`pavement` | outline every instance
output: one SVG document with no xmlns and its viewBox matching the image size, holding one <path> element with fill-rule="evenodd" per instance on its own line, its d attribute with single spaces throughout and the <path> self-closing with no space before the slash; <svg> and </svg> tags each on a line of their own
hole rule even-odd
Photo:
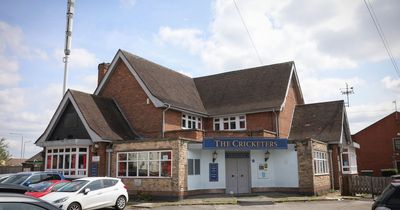
<svg viewBox="0 0 400 210">
<path fill-rule="evenodd" d="M 270 193 L 234 196 L 226 195 L 216 195 L 194 196 L 177 201 L 161 202 L 163 201 L 145 201 L 128 203 L 130 208 L 154 208 L 166 206 L 198 205 L 239 205 L 244 206 L 249 205 L 271 205 L 276 203 L 291 202 L 323 201 L 357 200 L 366 199 L 362 197 L 356 196 L 341 196 L 339 192 L 335 192 L 320 196 L 304 196 L 295 194 L 279 193 Z"/>
</svg>

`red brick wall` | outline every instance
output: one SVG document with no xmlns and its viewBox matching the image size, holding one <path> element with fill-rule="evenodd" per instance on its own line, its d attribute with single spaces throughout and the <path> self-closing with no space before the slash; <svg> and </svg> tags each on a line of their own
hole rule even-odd
<svg viewBox="0 0 400 210">
<path fill-rule="evenodd" d="M 286 97 L 286 101 L 283 108 L 282 112 L 279 113 L 279 136 L 282 138 L 287 138 L 289 134 L 293 115 L 295 106 L 300 103 L 299 97 L 298 97 L 294 88 L 293 82 L 293 78 L 287 95 Z"/>
<path fill-rule="evenodd" d="M 400 113 L 398 113 L 398 120 L 396 120 L 396 115 L 397 114 L 393 113 L 367 128 L 363 130 L 352 136 L 353 140 L 360 144 L 360 149 L 356 149 L 358 170 L 359 174 L 361 174 L 361 170 L 373 170 L 373 176 L 381 176 L 381 169 L 395 168 L 394 161 L 396 160 L 400 160 L 400 151 L 394 152 L 393 140 L 400 131 Z"/>
<path fill-rule="evenodd" d="M 177 130 L 181 130 L 181 124 L 182 114 L 181 112 L 170 109 L 165 112 L 165 131 Z"/>
<path fill-rule="evenodd" d="M 273 113 L 271 112 L 262 112 L 264 113 L 247 114 L 246 116 L 247 130 L 266 130 L 275 132 L 274 123 L 275 125 L 275 117 Z"/>
<path fill-rule="evenodd" d="M 127 67 L 120 59 L 116 65 L 114 71 L 105 85 L 99 95 L 115 99 L 130 123 L 137 133 L 144 137 L 152 137 L 156 138 L 161 136 L 162 124 L 162 110 L 155 107 L 152 103 L 148 104 L 146 103 L 147 99 L 147 95 L 136 80 Z"/>
<path fill-rule="evenodd" d="M 332 161 L 333 179 L 334 189 L 338 190 L 340 189 L 341 181 L 341 172 L 339 175 L 340 159 L 339 155 L 340 153 L 340 149 L 337 144 L 333 144 L 328 146 L 331 147 L 328 149 L 332 150 Z"/>
</svg>

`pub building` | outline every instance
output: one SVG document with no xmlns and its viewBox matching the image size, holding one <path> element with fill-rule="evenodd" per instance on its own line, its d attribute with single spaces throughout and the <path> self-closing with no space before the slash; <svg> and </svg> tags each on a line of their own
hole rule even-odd
<svg viewBox="0 0 400 210">
<path fill-rule="evenodd" d="M 128 188 L 130 194 L 146 194 L 156 197 L 183 197 L 188 195 L 217 193 L 238 194 L 265 192 L 293 192 L 307 194 L 322 194 L 334 188 L 334 178 L 343 175 L 341 155 L 344 147 L 353 148 L 351 139 L 348 135 L 348 126 L 344 106 L 321 113 L 342 116 L 341 120 L 320 119 L 311 112 L 307 114 L 314 118 L 305 118 L 307 122 L 302 121 L 304 101 L 294 62 L 288 62 L 234 71 L 202 77 L 192 78 L 122 50 L 119 50 L 110 64 L 104 63 L 100 64 L 98 70 L 98 86 L 93 94 L 72 90 L 66 92 L 48 126 L 35 143 L 43 148 L 45 170 L 58 170 L 70 179 L 91 176 L 109 176 L 121 178 Z M 333 131 L 339 135 L 336 140 L 321 138 L 328 135 L 321 135 Z M 291 138 L 293 116 L 297 116 L 296 121 L 295 138 Z M 302 133 L 300 128 L 306 124 L 313 126 L 308 126 L 308 133 Z M 325 124 L 336 124 L 330 129 L 319 129 Z"/>
</svg>

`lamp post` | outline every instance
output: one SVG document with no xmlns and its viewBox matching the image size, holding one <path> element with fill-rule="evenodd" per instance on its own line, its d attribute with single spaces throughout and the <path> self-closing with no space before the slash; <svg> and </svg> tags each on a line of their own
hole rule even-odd
<svg viewBox="0 0 400 210">
<path fill-rule="evenodd" d="M 24 139 L 23 134 L 19 133 L 8 133 L 12 135 L 16 135 L 21 136 L 21 154 L 20 159 L 22 165 L 23 153 Z"/>
<path fill-rule="evenodd" d="M 24 159 L 25 152 L 26 144 L 26 143 L 30 143 L 32 141 L 25 141 L 24 143 L 23 150 L 22 159 Z"/>
</svg>

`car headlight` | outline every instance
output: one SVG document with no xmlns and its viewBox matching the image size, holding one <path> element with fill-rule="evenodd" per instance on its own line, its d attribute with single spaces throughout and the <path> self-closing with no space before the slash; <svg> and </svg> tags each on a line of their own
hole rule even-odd
<svg viewBox="0 0 400 210">
<path fill-rule="evenodd" d="M 61 203 L 65 202 L 68 198 L 69 197 L 65 197 L 54 201 L 54 203 L 57 203 L 55 204 L 60 203 Z"/>
</svg>

